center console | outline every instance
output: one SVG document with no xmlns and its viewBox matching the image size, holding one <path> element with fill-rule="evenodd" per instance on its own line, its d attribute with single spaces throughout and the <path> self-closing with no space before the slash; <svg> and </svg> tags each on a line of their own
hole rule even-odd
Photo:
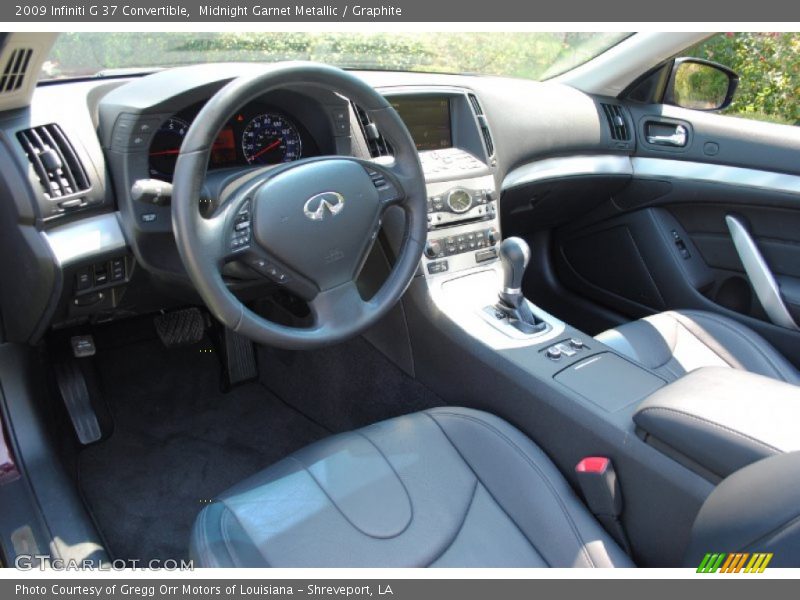
<svg viewBox="0 0 800 600">
<path fill-rule="evenodd" d="M 479 99 L 467 89 L 395 89 L 385 95 L 407 125 L 417 147 L 426 180 L 428 220 L 427 241 L 421 266 L 427 295 L 438 311 L 472 339 L 495 353 L 495 357 L 515 364 L 539 382 L 545 381 L 556 389 L 585 401 L 589 407 L 630 428 L 632 413 L 636 404 L 666 384 L 664 380 L 544 311 L 525 299 L 521 291 L 522 279 L 530 257 L 528 244 L 520 238 L 502 239 L 498 208 L 499 198 L 495 175 L 494 146 L 490 130 Z"/>
<path fill-rule="evenodd" d="M 389 98 L 408 125 L 420 153 L 428 194 L 428 232 L 420 275 L 414 279 L 403 302 L 403 322 L 409 330 L 409 343 L 396 350 L 399 364 L 449 404 L 483 409 L 510 420 L 541 446 L 576 487 L 575 465 L 588 456 L 609 457 L 621 479 L 625 506 L 620 516 L 636 556 L 644 565 L 680 564 L 694 517 L 716 482 L 664 452 L 653 440 L 670 445 L 674 429 L 651 418 L 666 411 L 647 411 L 648 438 L 640 434 L 645 420 L 636 410 L 648 397 L 663 398 L 669 388 L 662 377 L 538 307 L 522 296 L 521 283 L 531 252 L 524 240 L 502 237 L 498 189 L 490 133 L 468 90 L 428 94 L 424 99 L 411 95 Z M 652 519 L 653 514 L 667 515 L 662 519 Z"/>
<path fill-rule="evenodd" d="M 426 277 L 448 276 L 471 268 L 496 262 L 498 257 L 496 246 L 500 240 L 497 204 L 498 194 L 494 171 L 494 149 L 490 132 L 477 98 L 466 90 L 451 88 L 394 89 L 385 95 L 405 122 L 417 147 L 427 186 L 428 236 L 422 267 Z"/>
</svg>

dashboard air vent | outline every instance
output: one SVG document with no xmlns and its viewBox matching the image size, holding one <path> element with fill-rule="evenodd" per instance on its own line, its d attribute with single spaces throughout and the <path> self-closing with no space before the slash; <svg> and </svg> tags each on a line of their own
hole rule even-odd
<svg viewBox="0 0 800 600">
<path fill-rule="evenodd" d="M 612 139 L 619 141 L 630 141 L 630 132 L 623 111 L 622 107 L 616 104 L 601 103 L 608 123 Z"/>
<path fill-rule="evenodd" d="M 382 136 L 375 125 L 370 119 L 367 113 L 359 106 L 354 103 L 352 105 L 360 126 L 361 131 L 367 143 L 371 157 L 374 158 L 391 155 L 393 151 L 390 145 Z"/>
<path fill-rule="evenodd" d="M 481 106 L 477 98 L 474 94 L 468 94 L 468 98 L 472 109 L 478 122 L 487 152 L 490 157 L 494 155 L 494 145 L 487 121 Z"/>
<path fill-rule="evenodd" d="M 89 190 L 91 186 L 86 171 L 73 147 L 57 124 L 49 124 L 18 132 L 17 135 L 40 182 L 46 199 L 59 199 Z"/>
<path fill-rule="evenodd" d="M 29 48 L 16 48 L 11 52 L 8 60 L 0 77 L 0 93 L 10 93 L 15 92 L 22 87 L 33 50 Z"/>
</svg>

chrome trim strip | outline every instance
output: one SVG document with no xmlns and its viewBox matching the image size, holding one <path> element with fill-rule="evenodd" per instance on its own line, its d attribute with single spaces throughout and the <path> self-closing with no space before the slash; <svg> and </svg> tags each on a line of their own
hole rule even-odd
<svg viewBox="0 0 800 600">
<path fill-rule="evenodd" d="M 567 177 L 601 175 L 608 175 L 631 176 L 633 172 L 630 157 L 615 155 L 591 155 L 587 156 L 562 157 L 545 159 L 529 163 L 512 170 L 503 180 L 502 189 L 506 190 L 533 182 Z"/>
<path fill-rule="evenodd" d="M 731 215 L 727 215 L 725 219 L 737 252 L 752 286 L 767 315 L 774 324 L 797 331 L 798 327 L 788 310 L 782 298 L 779 286 L 757 246 L 755 242 L 739 219 Z"/>
<path fill-rule="evenodd" d="M 106 213 L 55 227 L 43 233 L 44 237 L 51 249 L 59 265 L 63 266 L 102 254 L 125 249 L 127 244 L 118 220 L 118 213 Z"/>
<path fill-rule="evenodd" d="M 706 182 L 800 194 L 800 176 L 739 167 L 657 158 L 634 157 L 631 159 L 634 177 L 682 179 Z"/>
<path fill-rule="evenodd" d="M 611 155 L 590 155 L 582 156 L 551 158 L 528 163 L 511 171 L 505 178 L 502 184 L 503 191 L 530 183 L 552 179 L 580 176 L 603 175 L 631 176 L 641 178 L 679 179 L 722 184 L 796 194 L 800 194 L 800 176 L 748 168 L 662 158 L 634 157 Z"/>
</svg>

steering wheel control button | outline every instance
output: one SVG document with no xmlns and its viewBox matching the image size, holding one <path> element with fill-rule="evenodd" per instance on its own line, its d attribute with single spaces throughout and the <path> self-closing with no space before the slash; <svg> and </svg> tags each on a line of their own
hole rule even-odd
<svg viewBox="0 0 800 600">
<path fill-rule="evenodd" d="M 234 221 L 234 230 L 231 239 L 230 247 L 231 251 L 238 251 L 248 247 L 251 240 L 251 228 L 250 205 L 248 200 L 239 210 Z"/>
<path fill-rule="evenodd" d="M 427 265 L 427 269 L 429 274 L 435 274 L 447 272 L 449 268 L 448 261 L 446 260 L 437 261 L 431 262 Z"/>
<path fill-rule="evenodd" d="M 381 172 L 365 166 L 365 168 L 374 186 L 378 191 L 380 201 L 384 203 L 391 202 L 399 199 L 399 194 L 395 185 Z"/>
<path fill-rule="evenodd" d="M 249 266 L 268 278 L 277 283 L 284 284 L 291 280 L 288 275 L 284 270 L 267 260 L 260 257 L 254 257 L 247 260 Z"/>
</svg>

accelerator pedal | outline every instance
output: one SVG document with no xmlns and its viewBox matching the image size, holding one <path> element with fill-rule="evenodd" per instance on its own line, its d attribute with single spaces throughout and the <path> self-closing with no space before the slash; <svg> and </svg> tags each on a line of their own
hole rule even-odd
<svg viewBox="0 0 800 600">
<path fill-rule="evenodd" d="M 190 345 L 200 342 L 204 338 L 207 325 L 205 316 L 199 308 L 188 308 L 160 314 L 153 319 L 156 331 L 163 344 L 167 347 L 174 347 Z"/>
<path fill-rule="evenodd" d="M 258 378 L 258 373 L 254 345 L 251 340 L 227 328 L 222 328 L 223 363 L 225 386 L 228 388 Z"/>
<path fill-rule="evenodd" d="M 79 360 L 95 354 L 94 343 L 91 336 L 76 336 L 71 339 L 73 356 L 66 356 L 55 362 L 54 369 L 57 385 L 71 420 L 74 429 L 80 443 L 86 445 L 99 441 L 102 437 L 101 427 L 93 405 L 89 386 Z"/>
</svg>

